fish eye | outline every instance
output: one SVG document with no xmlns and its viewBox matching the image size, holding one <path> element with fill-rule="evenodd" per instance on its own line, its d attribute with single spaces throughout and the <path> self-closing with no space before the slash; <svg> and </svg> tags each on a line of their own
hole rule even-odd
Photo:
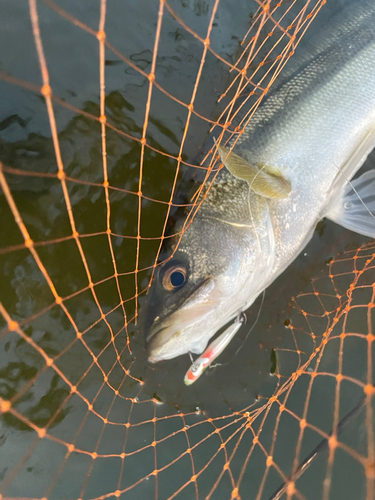
<svg viewBox="0 0 375 500">
<path fill-rule="evenodd" d="M 180 287 L 185 283 L 187 278 L 187 274 L 186 269 L 180 266 L 175 266 L 168 269 L 165 273 L 162 280 L 163 287 L 167 290 L 173 290 Z"/>
</svg>

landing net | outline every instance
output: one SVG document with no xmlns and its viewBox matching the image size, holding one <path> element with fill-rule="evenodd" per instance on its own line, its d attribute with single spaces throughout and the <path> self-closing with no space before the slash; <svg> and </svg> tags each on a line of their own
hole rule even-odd
<svg viewBox="0 0 375 500">
<path fill-rule="evenodd" d="M 374 364 L 375 244 L 326 222 L 321 223 L 310 247 L 268 291 L 256 328 L 234 359 L 247 331 L 219 358 L 222 365 L 210 371 L 190 389 L 183 386 L 183 376 L 190 364 L 187 356 L 154 365 L 147 363 L 143 339 L 136 324 L 140 304 L 163 257 L 162 245 L 173 233 L 173 217 L 182 210 L 186 221 L 180 237 L 199 209 L 197 194 L 186 201 L 181 198 L 193 178 L 204 182 L 220 162 L 205 145 L 208 134 L 225 132 L 225 139 L 238 136 L 320 15 L 330 12 L 325 0 L 232 2 L 220 0 L 141 0 L 136 2 L 28 0 L 2 3 L 0 82 L 0 235 L 0 498 L 37 499 L 231 499 L 333 499 L 374 498 L 375 464 L 374 421 Z M 248 315 L 251 322 L 257 315 L 258 301 Z"/>
</svg>

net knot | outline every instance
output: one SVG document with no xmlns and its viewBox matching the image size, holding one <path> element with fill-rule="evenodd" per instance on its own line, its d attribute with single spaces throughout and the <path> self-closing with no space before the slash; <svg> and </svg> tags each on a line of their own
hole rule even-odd
<svg viewBox="0 0 375 500">
<path fill-rule="evenodd" d="M 369 384 L 368 384 L 364 387 L 364 391 L 366 395 L 371 396 L 375 393 L 375 387 L 373 385 Z"/>
<path fill-rule="evenodd" d="M 287 489 L 286 487 L 287 494 L 291 496 L 292 495 L 294 495 L 295 491 L 295 486 L 294 482 L 291 482 L 287 484 Z"/>
<path fill-rule="evenodd" d="M 8 329 L 9 331 L 13 331 L 17 330 L 19 326 L 17 322 L 13 320 L 8 323 Z"/>
<path fill-rule="evenodd" d="M 336 448 L 338 443 L 337 438 L 335 436 L 331 436 L 328 441 L 329 447 L 332 449 Z"/>
<path fill-rule="evenodd" d="M 38 433 L 39 438 L 44 438 L 46 434 L 46 429 L 42 428 L 44 429 L 40 429 L 37 431 Z"/>
<path fill-rule="evenodd" d="M 50 85 L 46 84 L 41 87 L 41 92 L 44 97 L 50 97 L 52 93 Z"/>
<path fill-rule="evenodd" d="M 232 499 L 238 497 L 238 489 L 236 486 L 232 491 L 231 497 Z"/>
<path fill-rule="evenodd" d="M 366 473 L 366 477 L 370 479 L 374 479 L 375 477 L 375 463 L 370 461 L 369 462 L 366 467 L 365 471 Z"/>
<path fill-rule="evenodd" d="M 0 397 L 0 411 L 1 413 L 5 413 L 9 411 L 11 409 L 11 405 L 10 401 L 2 400 Z"/>
<path fill-rule="evenodd" d="M 106 39 L 106 35 L 104 30 L 99 30 L 96 35 L 97 39 L 101 42 L 105 40 Z"/>
</svg>

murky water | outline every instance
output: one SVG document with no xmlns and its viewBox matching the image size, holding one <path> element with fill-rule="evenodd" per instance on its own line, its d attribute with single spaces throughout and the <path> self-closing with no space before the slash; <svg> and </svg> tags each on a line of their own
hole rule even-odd
<svg viewBox="0 0 375 500">
<path fill-rule="evenodd" d="M 0 334 L 0 396 L 7 400 L 20 393 L 14 408 L 39 428 L 47 426 L 52 439 L 38 439 L 27 423 L 9 413 L 3 415 L 0 426 L 0 479 L 6 481 L 5 496 L 66 498 L 94 498 L 132 485 L 156 468 L 152 448 L 141 449 L 154 440 L 171 437 L 157 447 L 159 471 L 186 449 L 186 437 L 181 428 L 189 425 L 190 446 L 207 436 L 206 442 L 193 453 L 197 469 L 215 456 L 200 487 L 200 497 L 207 495 L 224 463 L 222 455 L 215 455 L 219 440 L 210 423 L 194 426 L 210 417 L 223 416 L 223 422 L 236 422 L 235 411 L 252 405 L 259 396 L 271 396 L 278 379 L 271 375 L 274 348 L 285 346 L 291 312 L 291 297 L 310 288 L 311 278 L 326 269 L 329 259 L 345 249 L 357 248 L 369 239 L 348 232 L 328 221 L 322 221 L 305 251 L 269 289 L 255 329 L 242 345 L 249 329 L 258 314 L 260 298 L 248 313 L 248 323 L 219 360 L 223 365 L 207 372 L 200 382 L 188 389 L 183 384 L 183 376 L 191 361 L 187 356 L 154 365 L 147 364 L 142 338 L 133 322 L 129 325 L 132 353 L 126 348 L 127 337 L 106 229 L 107 208 L 104 189 L 100 123 L 91 116 L 99 117 L 99 54 L 97 37 L 63 17 L 45 2 L 37 2 L 42 39 L 54 96 L 87 114 L 54 104 L 60 147 L 74 219 L 101 311 L 93 299 L 84 263 L 74 240 L 60 181 L 44 97 L 18 84 L 0 79 L 0 160 L 7 167 L 51 176 L 32 176 L 5 169 L 4 174 L 19 211 L 47 272 L 89 348 L 77 341 L 76 332 L 60 306 L 55 303 L 51 290 L 24 242 L 4 195 L 0 194 L 0 301 L 29 338 L 55 361 L 55 365 L 80 393 L 72 395 L 70 386 L 54 371 L 46 368 L 42 354 L 14 332 Z M 142 138 L 149 81 L 108 49 L 105 56 L 107 121 L 123 134 L 108 128 L 106 135 L 113 249 L 127 318 L 134 316 L 136 288 L 134 274 L 136 263 L 140 144 L 128 137 Z M 152 267 L 159 244 L 176 170 L 176 160 L 160 153 L 178 156 L 189 110 L 154 87 L 146 138 L 152 148 L 145 148 L 142 189 L 141 239 L 138 269 Z M 203 45 L 164 10 L 155 76 L 162 88 L 184 103 L 190 102 L 202 57 Z M 147 74 L 151 67 L 159 3 L 152 0 L 139 0 L 130 2 L 108 2 L 105 29 L 109 43 Z M 39 87 L 43 85 L 26 0 L 0 1 L 0 72 Z M 193 109 L 208 120 L 192 115 L 181 157 L 188 163 L 195 164 L 205 150 L 211 122 L 217 120 L 225 103 L 216 103 L 232 79 L 226 66 L 208 51 Z M 249 27 L 257 3 L 221 1 L 210 38 L 210 47 L 223 58 L 234 63 L 239 53 L 239 43 Z M 178 0 L 170 2 L 170 6 L 204 40 L 214 1 Z M 192 474 L 188 454 L 158 474 L 160 499 L 173 495 Z M 94 31 L 98 30 L 101 2 L 64 0 L 57 4 Z M 175 201 L 180 202 L 200 172 L 182 165 Z M 286 473 L 294 456 L 294 446 L 287 447 L 294 424 L 286 422 L 279 439 Z M 124 498 L 153 498 L 156 490 L 153 477 L 128 492 Z M 319 421 L 319 405 L 308 417 L 328 433 L 332 422 L 332 409 Z M 91 402 L 96 412 L 121 425 L 103 425 L 103 421 L 87 411 L 85 400 Z M 250 441 L 245 437 L 239 441 L 238 462 L 246 460 Z M 306 492 L 322 476 L 322 462 L 306 481 Z M 242 481 L 255 495 L 260 483 L 254 480 L 257 469 Z M 296 407 L 304 404 L 307 388 L 302 384 L 294 393 Z M 147 269 L 138 273 L 139 292 L 146 288 L 151 271 Z M 230 498 L 231 486 L 228 481 L 213 498 Z M 184 489 L 178 498 L 195 499 L 194 486 Z M 67 454 L 65 443 L 74 443 L 75 447 L 88 452 Z M 307 454 L 319 440 L 315 435 L 302 447 Z M 347 371 L 352 371 L 364 352 L 357 350 Z M 321 386 L 318 397 L 324 402 L 333 396 Z M 268 485 L 270 495 L 281 482 L 277 476 Z M 119 390 L 117 399 L 102 379 L 105 372 L 111 387 Z M 340 7 L 345 2 L 332 2 L 326 13 Z M 259 457 L 258 474 L 264 469 L 264 457 Z M 119 456 L 125 450 L 129 456 L 124 465 Z M 353 483 L 357 488 L 363 479 L 360 473 Z M 287 361 L 284 368 L 293 370 L 294 362 Z M 14 469 L 17 479 L 6 482 Z M 94 451 L 106 458 L 91 459 Z M 111 332 L 118 333 L 110 348 Z M 107 315 L 108 326 L 101 319 L 101 312 Z M 327 23 L 327 14 L 315 22 Z M 7 326 L 4 319 L 0 317 L 0 328 Z M 155 429 L 152 418 L 160 419 Z"/>
</svg>

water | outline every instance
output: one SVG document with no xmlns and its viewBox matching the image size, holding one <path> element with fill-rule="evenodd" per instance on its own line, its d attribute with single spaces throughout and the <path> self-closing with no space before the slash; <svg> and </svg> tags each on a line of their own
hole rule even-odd
<svg viewBox="0 0 375 500">
<path fill-rule="evenodd" d="M 248 331 L 244 328 L 219 360 L 224 365 L 208 372 L 188 390 L 182 380 L 190 362 L 187 356 L 154 365 L 147 364 L 143 341 L 134 322 L 125 330 L 121 298 L 129 320 L 136 311 L 134 272 L 137 252 L 140 143 L 143 128 L 149 84 L 147 79 L 107 48 L 105 56 L 107 121 L 118 130 L 106 128 L 111 238 L 118 273 L 119 291 L 106 231 L 108 208 L 103 187 L 103 165 L 100 123 L 91 116 L 99 117 L 99 53 L 97 37 L 58 14 L 47 2 L 37 2 L 41 34 L 54 96 L 87 114 L 53 103 L 69 197 L 85 259 L 83 260 L 73 236 L 60 180 L 56 177 L 57 165 L 44 98 L 23 86 L 0 78 L 0 160 L 5 166 L 39 174 L 30 176 L 4 168 L 5 178 L 37 252 L 67 311 L 56 304 L 50 287 L 25 244 L 4 195 L 0 195 L 0 301 L 12 319 L 19 323 L 25 336 L 7 331 L 5 318 L 0 317 L 0 397 L 12 401 L 16 413 L 3 413 L 0 425 L 0 466 L 1 492 L 8 497 L 89 498 L 111 498 L 120 489 L 122 498 L 169 498 L 187 483 L 177 498 L 204 498 L 214 486 L 233 451 L 230 473 L 226 472 L 212 498 L 229 498 L 242 469 L 241 488 L 255 499 L 266 467 L 264 454 L 257 447 L 247 468 L 244 464 L 252 446 L 253 432 L 262 427 L 263 445 L 269 450 L 277 413 L 273 406 L 266 421 L 261 416 L 246 433 L 246 410 L 259 408 L 273 392 L 280 378 L 271 375 L 274 348 L 289 349 L 291 359 L 281 350 L 277 370 L 289 375 L 297 366 L 297 348 L 287 324 L 304 321 L 292 307 L 291 297 L 311 289 L 311 278 L 327 270 L 327 261 L 344 249 L 355 249 L 369 240 L 326 221 L 320 223 L 312 241 L 290 268 L 269 288 L 256 328 L 233 360 Z M 138 293 L 146 288 L 159 244 L 176 171 L 176 160 L 161 153 L 178 157 L 189 110 L 154 87 L 152 97 L 143 168 L 139 258 Z M 162 88 L 184 103 L 190 103 L 204 46 L 164 9 L 155 76 Z M 108 2 L 105 27 L 108 42 L 145 73 L 150 72 L 159 7 L 158 1 L 144 0 L 133 2 Z M 42 83 L 27 1 L 0 2 L 0 72 L 39 87 Z M 196 165 L 206 150 L 211 121 L 217 120 L 228 99 L 216 103 L 233 78 L 225 64 L 208 51 L 193 108 L 205 119 L 192 115 L 182 152 L 184 162 Z M 210 47 L 226 61 L 235 62 L 257 4 L 237 1 L 235 7 L 221 1 L 210 36 Z M 316 386 L 307 420 L 329 433 L 333 416 L 334 385 L 329 386 L 328 378 Z M 204 40 L 214 2 L 180 0 L 169 6 Z M 287 476 L 296 453 L 298 421 L 281 417 L 274 458 Z M 63 0 L 58 5 L 92 30 L 98 30 L 101 2 Z M 361 464 L 345 456 L 335 462 L 335 471 L 358 470 L 351 483 L 353 491 L 337 485 L 332 498 L 352 498 L 365 481 Z M 305 494 L 319 487 L 326 471 L 326 456 L 297 484 Z M 200 171 L 182 164 L 174 202 L 180 203 Z M 302 377 L 289 398 L 289 408 L 301 416 L 305 402 L 307 377 Z M 366 362 L 366 348 L 347 348 L 349 374 L 362 381 L 363 371 L 354 372 L 356 366 Z M 280 476 L 272 468 L 263 495 L 267 499 L 282 481 Z M 309 452 L 323 437 L 311 431 L 303 442 L 301 458 Z M 343 414 L 356 404 L 360 392 L 351 387 L 345 393 Z M 323 370 L 337 372 L 338 347 L 333 346 Z M 359 441 L 358 447 L 365 453 L 364 423 L 346 439 Z M 258 300 L 248 313 L 247 329 L 253 323 L 259 308 Z M 297 340 L 307 353 L 313 348 L 309 336 Z M 314 312 L 314 298 L 309 295 L 302 308 Z M 42 353 L 54 359 L 53 369 L 46 366 Z M 99 307 L 90 288 L 85 262 L 88 267 Z M 45 428 L 49 437 L 39 439 L 36 429 Z M 345 3 L 332 2 L 327 14 Z M 322 16 L 315 22 L 326 23 L 329 16 Z M 367 333 L 368 324 L 362 323 L 360 332 Z M 198 492 L 190 478 L 196 474 Z M 84 335 L 79 339 L 75 327 Z"/>
</svg>

